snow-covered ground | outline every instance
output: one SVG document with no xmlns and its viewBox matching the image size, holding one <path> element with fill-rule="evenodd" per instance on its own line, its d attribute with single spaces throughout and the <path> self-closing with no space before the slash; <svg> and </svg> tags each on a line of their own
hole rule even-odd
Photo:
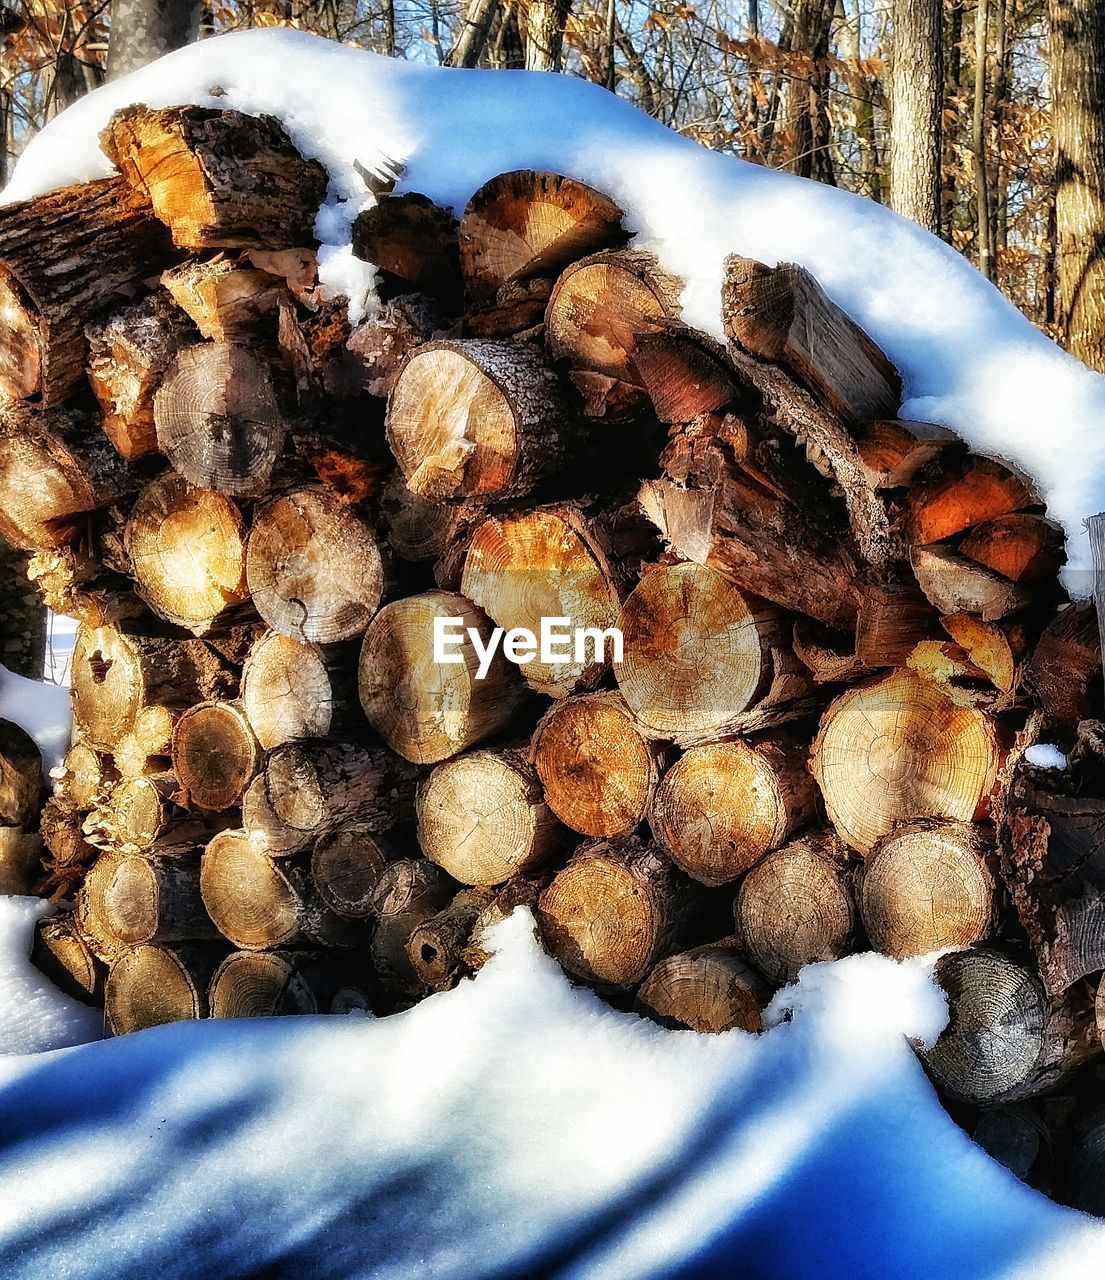
<svg viewBox="0 0 1105 1280">
<path fill-rule="evenodd" d="M 0 1276 L 11 1278 L 289 1277 L 633 1278 L 648 1276 L 956 1280 L 1097 1276 L 1105 1250 L 1105 1225 L 1047 1203 L 978 1151 L 943 1112 L 906 1039 L 931 1041 L 946 1015 L 924 963 L 863 956 L 812 968 L 776 1000 L 768 1033 L 706 1037 L 666 1031 L 611 1009 L 572 985 L 537 948 L 524 912 L 501 926 L 498 954 L 477 978 L 391 1019 L 326 1018 L 183 1024 L 94 1044 L 102 1019 L 52 994 L 26 961 L 37 903 L 0 901 Z M 1087 560 L 1080 519 L 1105 507 L 1105 384 L 1043 339 L 952 250 L 868 202 L 704 151 L 577 79 L 519 73 L 454 72 L 394 63 L 294 32 L 252 32 L 203 43 L 91 95 L 53 122 L 28 149 L 6 194 L 12 199 L 108 171 L 95 134 L 119 104 L 197 102 L 281 114 L 302 150 L 328 165 L 332 195 L 319 220 L 325 278 L 370 306 L 371 273 L 349 257 L 348 226 L 368 197 L 356 169 L 407 165 L 401 185 L 459 209 L 478 184 L 503 169 L 539 165 L 575 175 L 615 195 L 642 242 L 687 279 L 685 318 L 717 335 L 722 260 L 728 252 L 805 263 L 886 348 L 907 377 L 905 413 L 950 423 L 982 449 L 1015 460 L 1036 475 L 1073 540 L 1075 590 Z M 1 677 L 0 714 L 24 721 L 55 760 L 69 725 L 61 693 Z"/>
</svg>

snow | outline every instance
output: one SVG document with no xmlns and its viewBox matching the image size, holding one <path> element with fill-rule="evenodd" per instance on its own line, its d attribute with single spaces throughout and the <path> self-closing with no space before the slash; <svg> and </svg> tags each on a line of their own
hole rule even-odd
<svg viewBox="0 0 1105 1280">
<path fill-rule="evenodd" d="M 60 765 L 69 745 L 71 730 L 71 709 L 69 688 L 58 685 L 29 679 L 14 673 L 0 665 L 0 717 L 18 724 L 34 739 L 43 756 L 43 768 L 46 773 Z"/>
<path fill-rule="evenodd" d="M 947 1016 L 924 961 L 897 962 L 870 955 L 812 967 L 773 1005 L 774 1028 L 759 1038 L 736 1030 L 716 1038 L 666 1030 L 610 1008 L 569 982 L 537 945 L 524 909 L 497 928 L 497 953 L 475 979 L 389 1019 L 305 1018 L 180 1024 L 9 1064 L 0 1083 L 0 1273 L 8 1280 L 67 1275 L 118 1280 L 134 1277 L 431 1277 L 556 1276 L 568 1280 L 715 1276 L 927 1280 L 1082 1277 L 1098 1273 L 1105 1225 L 1050 1204 L 983 1155 L 942 1112 L 905 1037 L 931 1041 Z"/>
<path fill-rule="evenodd" d="M 1067 759 L 1065 753 L 1054 744 L 1039 743 L 1026 748 L 1025 757 L 1030 764 L 1040 768 L 1061 770 L 1067 768 Z"/>
<path fill-rule="evenodd" d="M 594 85 L 568 77 L 522 72 L 458 71 L 392 61 L 299 32 L 267 30 L 231 34 L 190 47 L 87 96 L 47 126 L 22 156 L 5 196 L 10 201 L 111 171 L 95 139 L 115 108 L 140 100 L 154 107 L 189 102 L 279 115 L 303 153 L 320 160 L 330 172 L 330 193 L 318 221 L 323 281 L 332 292 L 349 295 L 356 314 L 371 305 L 372 269 L 353 260 L 348 243 L 352 219 L 371 198 L 357 167 L 376 173 L 406 165 L 399 190 L 418 190 L 459 211 L 478 185 L 500 171 L 527 166 L 554 169 L 591 183 L 620 201 L 639 245 L 656 251 L 665 267 L 685 278 L 684 319 L 720 337 L 719 294 L 724 256 L 733 251 L 768 262 L 799 261 L 873 335 L 902 370 L 906 388 L 902 414 L 954 427 L 978 450 L 1011 461 L 1033 476 L 1071 543 L 1065 583 L 1076 596 L 1090 595 L 1090 559 L 1082 521 L 1105 508 L 1105 382 L 1044 337 L 955 251 L 921 229 L 862 198 L 704 150 Z"/>
</svg>

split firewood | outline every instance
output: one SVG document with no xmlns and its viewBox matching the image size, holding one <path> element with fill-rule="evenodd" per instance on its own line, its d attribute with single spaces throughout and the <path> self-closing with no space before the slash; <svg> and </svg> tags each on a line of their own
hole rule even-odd
<svg viewBox="0 0 1105 1280">
<path fill-rule="evenodd" d="M 977 949 L 949 953 L 938 962 L 934 973 L 948 1000 L 951 1021 L 933 1046 L 922 1054 L 927 1067 L 950 1096 L 979 1106 L 1034 1096 L 1056 1086 L 1075 1068 L 1102 1051 L 1094 1027 L 1092 1004 L 1076 988 L 1057 1000 L 1049 1000 L 1040 982 L 1030 971 L 993 950 Z"/>
<path fill-rule="evenodd" d="M 35 742 L 25 730 L 11 721 L 0 719 L 0 826 L 18 827 L 32 825 L 38 816 L 45 786 L 41 753 Z"/>
<path fill-rule="evenodd" d="M 422 193 L 411 192 L 385 197 L 358 215 L 352 229 L 352 245 L 355 256 L 375 265 L 384 275 L 385 292 L 391 294 L 413 290 L 437 299 L 449 314 L 457 314 L 461 307 L 463 284 L 461 278 L 457 220 Z"/>
<path fill-rule="evenodd" d="M 960 440 L 952 430 L 934 424 L 896 419 L 884 419 L 858 425 L 854 428 L 860 460 L 870 486 L 877 491 L 904 488 L 911 484 L 918 471 L 934 458 L 947 456 L 947 452 L 963 448 Z"/>
<path fill-rule="evenodd" d="M 208 1016 L 207 991 L 212 975 L 228 950 L 225 945 L 211 943 L 170 946 L 150 944 L 126 950 L 110 966 L 105 988 L 105 1009 L 112 1032 L 117 1036 L 172 1022 L 195 1020 Z"/>
<path fill-rule="evenodd" d="M 306 868 L 296 859 L 273 860 L 241 830 L 227 830 L 216 835 L 208 844 L 201 858 L 199 883 L 204 907 L 220 933 L 240 950 L 261 950 L 294 945 L 349 947 L 364 943 L 365 935 L 356 923 L 339 918 L 325 905 L 311 881 Z"/>
<path fill-rule="evenodd" d="M 429 342 L 444 337 L 448 327 L 435 302 L 420 294 L 404 294 L 387 301 L 352 330 L 345 344 L 345 354 L 331 366 L 322 369 L 323 387 L 332 394 L 355 394 L 360 391 L 379 398 L 390 395 L 405 363 L 416 349 Z"/>
<path fill-rule="evenodd" d="M 317 161 L 303 159 L 278 120 L 271 116 L 249 116 L 236 111 L 187 106 L 153 110 L 144 106 L 130 106 L 116 113 L 100 136 L 101 146 L 131 187 L 147 196 L 156 214 L 171 230 L 175 244 L 185 248 L 281 248 L 314 243 L 313 225 L 326 191 L 327 173 Z"/>
<path fill-rule="evenodd" d="M 64 994 L 94 1007 L 102 1006 L 107 967 L 95 957 L 77 927 L 72 913 L 67 912 L 48 917 L 36 922 L 31 957 L 32 963 Z"/>
<path fill-rule="evenodd" d="M 437 765 L 419 791 L 416 804 L 419 844 L 425 856 L 445 870 L 454 879 L 465 885 L 487 886 L 500 884 L 537 866 L 570 841 L 570 835 L 547 806 L 538 776 L 520 748 L 473 751 Z"/>
<path fill-rule="evenodd" d="M 628 236 L 622 226 L 623 212 L 606 196 L 582 183 L 562 175 L 534 170 L 519 170 L 498 175 L 478 189 L 465 208 L 459 231 L 464 281 L 469 297 L 478 304 L 493 300 L 505 284 L 535 277 L 556 275 L 575 260 L 598 251 L 622 245 Z"/>
<path fill-rule="evenodd" d="M 864 855 L 900 821 L 931 817 L 970 822 L 983 814 L 994 786 L 1001 755 L 995 722 L 979 710 L 955 705 L 937 686 L 907 671 L 899 671 L 844 692 L 826 711 L 811 753 L 811 769 L 821 790 L 828 816 L 844 842 Z"/>
<path fill-rule="evenodd" d="M 125 524 L 125 546 L 140 593 L 157 615 L 201 635 L 249 597 L 246 585 L 246 530 L 239 507 L 222 493 L 194 488 L 182 476 L 169 472 L 143 488 Z"/>
<path fill-rule="evenodd" d="M 547 947 L 568 972 L 603 986 L 626 987 L 639 983 L 662 955 L 673 950 L 688 927 L 696 899 L 654 847 L 634 837 L 592 840 L 582 844 L 540 897 L 538 914 L 542 936 Z"/>
<path fill-rule="evenodd" d="M 1063 608 L 1047 626 L 1024 666 L 1024 682 L 1049 720 L 1070 728 L 1093 715 L 1089 694 L 1091 684 L 1100 678 L 1102 668 L 1097 614 L 1092 603 L 1072 603 Z"/>
<path fill-rule="evenodd" d="M 850 684 L 871 674 L 870 669 L 857 653 L 855 638 L 823 626 L 812 619 L 799 617 L 795 619 L 792 634 L 792 644 L 795 655 L 809 672 L 815 684 Z"/>
<path fill-rule="evenodd" d="M 450 757 L 503 729 L 530 697 L 514 666 L 497 650 L 482 678 L 477 679 L 479 664 L 472 645 L 465 643 L 460 648 L 461 663 L 435 663 L 432 656 L 435 620 L 458 619 L 461 633 L 474 628 L 486 647 L 493 631 L 489 618 L 461 595 L 435 591 L 393 602 L 380 611 L 365 633 L 358 674 L 361 704 L 371 726 L 394 752 L 417 764 L 433 764 Z"/>
<path fill-rule="evenodd" d="M 1064 530 L 1058 523 L 1038 515 L 1015 513 L 994 518 L 975 525 L 958 546 L 961 554 L 1014 582 L 1035 585 L 1053 583 L 1066 559 Z"/>
<path fill-rule="evenodd" d="M 424 994 L 426 989 L 409 956 L 407 945 L 415 929 L 443 909 L 455 894 L 456 886 L 442 870 L 425 858 L 399 859 L 387 867 L 376 889 L 373 903 L 377 922 L 371 945 L 371 956 L 375 972 L 386 987 L 397 994 L 408 997 Z"/>
<path fill-rule="evenodd" d="M 649 823 L 660 845 L 684 872 L 706 885 L 715 886 L 732 882 L 816 816 L 816 788 L 806 768 L 806 750 L 794 740 L 779 736 L 748 741 L 739 739 L 694 747 L 684 753 L 665 774 L 653 801 Z"/>
<path fill-rule="evenodd" d="M 123 294 L 168 265 L 172 252 L 169 238 L 145 199 L 117 177 L 62 188 L 33 199 L 6 205 L 0 212 L 0 304 L 6 321 L 0 347 L 0 398 L 8 401 L 33 400 L 42 407 L 57 407 L 82 384 L 88 355 L 85 326 L 119 303 Z"/>
<path fill-rule="evenodd" d="M 951 638 L 963 649 L 972 665 L 981 670 L 997 689 L 1006 694 L 1013 692 L 1018 676 L 1018 665 L 1025 652 L 1025 629 L 1016 625 L 985 622 L 971 614 L 957 613 L 940 618 L 941 625 Z"/>
<path fill-rule="evenodd" d="M 172 744 L 173 769 L 186 807 L 202 811 L 219 812 L 236 806 L 260 768 L 262 752 L 240 702 L 198 702 L 182 714 L 174 728 Z"/>
<path fill-rule="evenodd" d="M 327 737 L 335 729 L 356 698 L 353 690 L 355 654 L 346 646 L 321 646 L 269 631 L 254 643 L 243 667 L 241 682 L 241 703 L 259 745 L 267 751 L 294 739 Z"/>
<path fill-rule="evenodd" d="M 61 408 L 37 412 L 22 404 L 0 409 L 0 535 L 13 546 L 27 550 L 52 550 L 67 544 L 87 521 L 86 514 L 106 508 L 139 488 L 149 473 L 130 466 L 114 449 L 95 423 L 81 411 Z"/>
<path fill-rule="evenodd" d="M 859 902 L 864 927 L 874 949 L 898 958 L 950 948 L 965 948 L 986 938 L 993 924 L 995 888 L 993 835 L 982 824 L 922 822 L 899 826 L 876 844 L 864 863 Z"/>
<path fill-rule="evenodd" d="M 768 983 L 743 957 L 733 941 L 724 940 L 664 958 L 650 972 L 637 992 L 636 1005 L 638 1010 L 667 1026 L 714 1034 L 737 1028 L 751 1032 L 760 1032 L 763 1028 L 761 1011 L 771 993 Z"/>
<path fill-rule="evenodd" d="M 220 258 L 212 261 L 189 261 L 164 273 L 161 282 L 174 301 L 188 316 L 205 339 L 219 343 L 247 343 L 276 337 L 278 300 L 288 294 L 285 281 L 253 266 L 230 258 Z"/>
<path fill-rule="evenodd" d="M 516 338 L 520 341 L 534 341 L 543 334 L 543 323 L 553 285 L 552 278 L 542 276 L 509 282 L 501 286 L 488 305 L 470 310 L 464 321 L 463 332 L 465 337 L 493 339 Z"/>
<path fill-rule="evenodd" d="M 158 446 L 178 472 L 199 489 L 213 489 L 230 495 L 255 496 L 264 492 L 285 440 L 285 427 L 267 367 L 245 347 L 221 342 L 207 342 L 183 347 L 169 367 L 156 394 L 154 408 Z"/>
<path fill-rule="evenodd" d="M 478 919 L 494 895 L 489 888 L 468 888 L 460 892 L 444 909 L 415 927 L 407 943 L 408 958 L 423 984 L 431 990 L 443 990 L 455 984 L 463 971 L 465 954 Z"/>
<path fill-rule="evenodd" d="M 375 912 L 374 899 L 377 888 L 389 863 L 396 861 L 396 854 L 391 845 L 372 828 L 372 823 L 352 822 L 315 840 L 311 856 L 311 876 L 320 895 L 330 909 L 343 918 L 353 920 L 370 919 Z"/>
<path fill-rule="evenodd" d="M 328 644 L 361 636 L 378 608 L 384 587 L 384 568 L 377 542 L 369 524 L 322 489 L 299 488 L 275 498 L 255 512 L 247 550 L 246 579 L 256 610 L 274 631 L 308 642 Z"/>
<path fill-rule="evenodd" d="M 940 636 L 937 610 L 913 582 L 890 581 L 869 584 L 863 592 L 855 625 L 855 656 L 870 669 L 891 666 L 905 666 L 919 643 Z"/>
<path fill-rule="evenodd" d="M 927 599 L 942 613 L 969 613 L 989 622 L 1001 620 L 1023 609 L 1030 599 L 1025 588 L 944 546 L 918 546 L 911 550 L 910 561 L 918 582 Z"/>
<path fill-rule="evenodd" d="M 337 979 L 332 967 L 316 953 L 289 950 L 281 952 L 233 951 L 222 961 L 212 977 L 208 991 L 209 1016 L 213 1018 L 263 1017 L 317 1014 L 326 1010 L 336 991 Z"/>
<path fill-rule="evenodd" d="M 797 840 L 765 856 L 743 879 L 735 903 L 736 930 L 755 965 L 771 980 L 780 983 L 791 982 L 805 964 L 835 959 L 845 954 L 854 940 L 856 914 L 847 873 L 847 852 L 836 838 L 823 831 Z"/>
<path fill-rule="evenodd" d="M 999 462 L 976 455 L 968 455 L 950 464 L 939 458 L 920 473 L 907 494 L 905 519 L 909 540 L 915 544 L 928 544 L 942 541 L 982 523 L 1039 503 L 1039 498 L 1028 478 Z"/>
<path fill-rule="evenodd" d="M 436 500 L 475 498 L 502 500 L 524 496 L 567 465 L 578 465 L 582 437 L 580 424 L 552 367 L 534 345 L 472 340 L 431 342 L 418 349 L 402 370 L 389 399 L 386 435 L 410 490 Z"/>
<path fill-rule="evenodd" d="M 158 449 L 154 412 L 154 398 L 165 375 L 183 344 L 195 338 L 185 315 L 162 294 L 152 294 L 84 327 L 89 349 L 88 380 L 102 408 L 102 430 L 122 457 L 130 461 L 154 452 Z"/>
<path fill-rule="evenodd" d="M 554 703 L 535 729 L 531 746 L 535 767 L 544 791 L 545 802 L 556 816 L 571 829 L 588 836 L 614 836 L 630 834 L 645 818 L 661 774 L 663 750 L 641 730 L 622 697 L 616 692 L 606 691 L 563 699 Z"/>
</svg>

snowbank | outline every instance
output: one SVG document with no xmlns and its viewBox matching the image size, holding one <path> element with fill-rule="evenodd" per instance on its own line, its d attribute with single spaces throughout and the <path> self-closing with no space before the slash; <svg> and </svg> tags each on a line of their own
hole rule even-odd
<svg viewBox="0 0 1105 1280">
<path fill-rule="evenodd" d="M 724 255 L 734 251 L 769 262 L 796 261 L 806 266 L 891 355 L 906 377 L 904 415 L 954 426 L 975 448 L 1016 463 L 1036 477 L 1071 542 L 1066 582 L 1074 594 L 1089 595 L 1089 555 L 1081 521 L 1105 507 L 1105 380 L 1062 353 L 953 250 L 913 225 L 865 199 L 704 150 L 590 83 L 553 75 L 452 70 L 393 61 L 297 32 L 268 30 L 232 34 L 184 49 L 81 100 L 45 128 L 22 156 L 5 196 L 10 201 L 111 171 L 95 139 L 114 109 L 134 101 L 159 107 L 188 101 L 279 115 L 303 152 L 322 161 L 331 175 L 330 197 L 318 220 L 324 278 L 335 291 L 353 294 L 355 311 L 367 303 L 373 272 L 352 258 L 348 245 L 351 220 L 370 198 L 356 165 L 376 172 L 397 161 L 408 166 L 399 189 L 418 190 L 459 211 L 476 187 L 499 171 L 528 166 L 554 169 L 592 183 L 620 201 L 641 244 L 656 251 L 667 268 L 686 278 L 685 320 L 720 337 L 719 295 Z"/>
<path fill-rule="evenodd" d="M 0 665 L 0 719 L 6 719 L 18 724 L 34 739 L 42 754 L 44 771 L 48 773 L 60 764 L 68 748 L 71 735 L 71 707 L 68 687 L 32 680 L 14 673 Z"/>
<path fill-rule="evenodd" d="M 923 963 L 864 956 L 809 969 L 774 1009 L 791 1017 L 760 1038 L 736 1031 L 715 1038 L 668 1031 L 611 1009 L 570 983 L 536 945 L 528 913 L 520 912 L 498 929 L 499 952 L 476 979 L 390 1019 L 320 1018 L 175 1025 L 9 1066 L 0 1088 L 0 1273 L 7 1279 L 68 1275 L 115 1280 L 152 1277 L 457 1277 L 557 1276 L 577 1280 L 715 1276 L 922 1280 L 1096 1275 L 1105 1225 L 1048 1204 L 974 1148 L 942 1111 L 904 1037 L 933 1038 L 946 1014 Z"/>
</svg>

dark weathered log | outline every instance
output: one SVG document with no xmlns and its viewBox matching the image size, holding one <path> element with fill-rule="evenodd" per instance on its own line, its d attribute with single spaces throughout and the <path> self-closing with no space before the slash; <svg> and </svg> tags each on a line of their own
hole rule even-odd
<svg viewBox="0 0 1105 1280">
<path fill-rule="evenodd" d="M 324 366 L 322 376 L 324 388 L 332 394 L 353 394 L 356 390 L 380 397 L 390 395 L 406 361 L 419 346 L 444 336 L 448 326 L 436 304 L 421 294 L 404 294 L 388 301 L 353 329 L 345 344 L 345 354 L 335 368 Z"/>
<path fill-rule="evenodd" d="M 78 930 L 72 913 L 61 913 L 36 922 L 30 961 L 63 993 L 86 1004 L 102 1007 L 107 969 L 94 955 Z"/>
<path fill-rule="evenodd" d="M 771 993 L 768 983 L 742 956 L 735 941 L 722 940 L 662 959 L 650 972 L 637 992 L 636 1006 L 639 1011 L 672 1028 L 689 1028 L 700 1033 L 719 1033 L 735 1028 L 756 1033 L 763 1029 L 761 1011 Z"/>
<path fill-rule="evenodd" d="M 373 903 L 377 921 L 371 945 L 372 966 L 388 990 L 408 997 L 425 994 L 425 987 L 407 952 L 407 945 L 416 927 L 441 911 L 454 895 L 456 886 L 437 866 L 424 859 L 399 859 L 387 867 L 377 887 Z"/>
<path fill-rule="evenodd" d="M 326 190 L 327 176 L 319 162 L 302 158 L 277 118 L 190 106 L 152 110 L 144 106 L 130 106 L 116 113 L 101 135 L 101 147 L 133 188 L 147 196 L 157 216 L 171 229 L 175 244 L 187 248 L 284 247 L 314 243 L 313 225 Z"/>
<path fill-rule="evenodd" d="M 856 915 L 846 871 L 847 852 L 839 840 L 828 833 L 821 832 L 800 838 L 766 856 L 743 879 L 735 904 L 735 928 L 753 962 L 770 980 L 781 983 L 791 982 L 805 964 L 835 959 L 846 953 L 854 938 Z"/>
<path fill-rule="evenodd" d="M 384 274 L 385 292 L 391 293 L 414 290 L 439 300 L 449 314 L 457 314 L 461 307 L 463 288 L 458 241 L 458 223 L 454 216 L 421 193 L 411 192 L 385 197 L 359 214 L 352 228 L 353 254 L 374 265 Z"/>
<path fill-rule="evenodd" d="M 419 844 L 424 854 L 461 884 L 486 886 L 500 884 L 539 865 L 571 838 L 544 801 L 540 780 L 521 749 L 509 747 L 471 752 L 437 765 L 419 791 L 416 804 Z"/>
<path fill-rule="evenodd" d="M 311 876 L 320 895 L 330 909 L 343 918 L 354 920 L 368 919 L 375 913 L 374 895 L 388 864 L 396 859 L 395 851 L 369 824 L 353 821 L 316 839 L 311 856 Z"/>
<path fill-rule="evenodd" d="M 45 407 L 59 406 L 82 384 L 88 352 L 84 326 L 120 302 L 124 293 L 168 264 L 172 252 L 169 238 L 145 199 L 117 177 L 62 188 L 30 200 L 6 205 L 0 213 L 0 303 L 5 319 L 0 346 L 0 398 L 7 400 L 33 399 Z"/>
<path fill-rule="evenodd" d="M 43 842 L 40 834 L 27 832 L 18 826 L 0 826 L 0 894 L 24 896 L 40 891 L 38 887 L 43 880 Z"/>
<path fill-rule="evenodd" d="M 1072 603 L 1063 608 L 1045 629 L 1024 667 L 1024 682 L 1049 720 L 1069 727 L 1094 714 L 1088 694 L 1091 683 L 1100 678 L 1101 662 L 1098 620 L 1093 604 Z"/>
<path fill-rule="evenodd" d="M 414 927 L 407 944 L 408 958 L 422 982 L 431 990 L 443 990 L 455 984 L 464 970 L 466 949 L 470 942 L 477 920 L 494 895 L 489 888 L 470 888 L 462 891 L 442 910 Z"/>
<path fill-rule="evenodd" d="M 404 367 L 389 398 L 387 437 L 410 490 L 437 500 L 473 497 L 498 500 L 523 496 L 564 467 L 579 464 L 583 430 L 554 371 L 536 346 L 475 339 L 432 342 L 417 350 Z"/>
<path fill-rule="evenodd" d="M 111 964 L 105 988 L 105 1005 L 108 1021 L 114 1034 L 121 1035 L 172 1022 L 206 1018 L 208 1010 L 206 993 L 213 973 L 226 954 L 226 945 L 211 943 L 178 946 L 146 945 L 124 951 Z"/>
<path fill-rule="evenodd" d="M 189 809 L 216 812 L 238 805 L 246 789 L 260 768 L 261 750 L 240 702 L 211 702 L 198 703 L 184 712 L 177 722 L 173 732 L 172 749 L 173 768 L 180 787 L 182 801 Z"/>
<path fill-rule="evenodd" d="M 32 563 L 37 557 L 29 557 L 25 551 L 8 545 L 0 535 L 0 661 L 9 671 L 34 679 L 41 678 L 45 670 L 48 602 L 42 599 L 32 572 Z"/>
<path fill-rule="evenodd" d="M 384 584 L 383 565 L 376 539 L 367 523 L 322 489 L 299 488 L 275 498 L 255 513 L 247 550 L 247 581 L 256 609 L 274 630 L 307 642 L 328 644 L 362 635 L 379 606 Z"/>
<path fill-rule="evenodd" d="M 44 784 L 42 758 L 38 746 L 26 731 L 13 722 L 0 718 L 0 826 L 32 826 L 36 824 L 43 800 Z"/>
<path fill-rule="evenodd" d="M 221 258 L 213 261 L 189 261 L 162 274 L 162 283 L 182 311 L 186 313 L 204 338 L 218 343 L 248 343 L 276 336 L 278 301 L 288 295 L 284 279 L 234 259 Z"/>
<path fill-rule="evenodd" d="M 473 527 L 482 521 L 485 510 L 478 504 L 440 503 L 411 492 L 406 486 L 400 474 L 396 473 L 385 487 L 381 496 L 381 509 L 386 526 L 389 545 L 404 561 L 417 562 L 436 561 L 448 553 L 456 542 L 468 543 Z"/>
<path fill-rule="evenodd" d="M 1006 1168 L 1022 1181 L 1048 1195 L 1052 1194 L 1053 1154 L 1051 1134 L 1043 1115 L 1030 1103 L 1019 1103 L 1006 1106 L 987 1107 L 983 1110 L 971 1134 L 974 1141 L 993 1159 Z"/>
</svg>

